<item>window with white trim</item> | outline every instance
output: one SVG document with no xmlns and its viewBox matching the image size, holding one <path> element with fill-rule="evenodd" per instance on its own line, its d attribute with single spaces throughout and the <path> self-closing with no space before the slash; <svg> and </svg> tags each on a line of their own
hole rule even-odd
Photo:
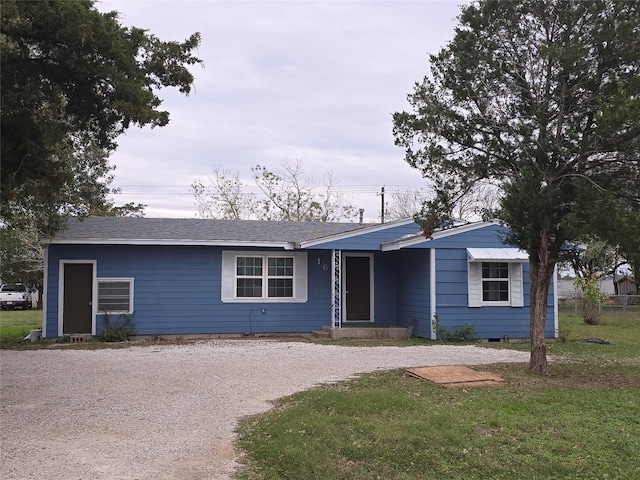
<svg viewBox="0 0 640 480">
<path fill-rule="evenodd" d="M 236 297 L 240 298 L 251 297 L 263 297 L 263 257 L 242 257 L 238 256 L 236 259 Z"/>
<path fill-rule="evenodd" d="M 256 256 L 236 256 L 236 298 L 293 298 L 294 266 L 294 257 Z M 267 269 L 263 268 L 266 262 Z"/>
<path fill-rule="evenodd" d="M 133 278 L 99 278 L 97 281 L 98 305 L 97 309 L 99 313 L 133 313 Z"/>
<path fill-rule="evenodd" d="M 307 298 L 307 252 L 297 252 L 293 253 L 222 251 L 222 273 L 221 298 L 223 302 L 305 302 Z"/>
<path fill-rule="evenodd" d="M 519 261 L 468 261 L 468 307 L 499 306 L 524 307 L 523 262 Z"/>
<path fill-rule="evenodd" d="M 267 297 L 272 298 L 293 298 L 294 273 L 294 259 L 291 257 L 267 257 L 268 264 L 267 273 Z"/>
<path fill-rule="evenodd" d="M 510 295 L 509 294 L 510 289 L 509 278 L 509 264 L 506 262 L 482 262 L 482 302 L 509 302 Z"/>
</svg>

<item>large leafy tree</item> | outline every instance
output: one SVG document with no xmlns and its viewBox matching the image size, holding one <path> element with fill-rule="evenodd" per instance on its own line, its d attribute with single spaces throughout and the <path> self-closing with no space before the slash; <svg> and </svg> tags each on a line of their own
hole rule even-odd
<svg viewBox="0 0 640 480">
<path fill-rule="evenodd" d="M 109 163 L 109 151 L 99 146 L 89 136 L 84 136 L 71 143 L 63 146 L 49 158 L 58 181 L 51 184 L 45 179 L 31 179 L 13 187 L 12 194 L 2 205 L 2 218 L 5 225 L 19 230 L 27 228 L 35 229 L 42 236 L 51 236 L 64 226 L 64 218 L 68 216 L 84 217 L 91 215 L 128 216 L 142 216 L 145 205 L 131 203 L 117 207 L 112 199 L 120 190 L 112 187 L 115 167 Z"/>
<path fill-rule="evenodd" d="M 85 197 L 93 185 L 98 191 L 105 186 L 105 155 L 116 147 L 116 138 L 132 125 L 165 126 L 169 120 L 169 113 L 162 110 L 157 91 L 164 87 L 176 87 L 181 93 L 189 93 L 194 78 L 187 67 L 201 61 L 191 53 L 200 44 L 198 32 L 183 42 L 165 42 L 141 28 L 127 28 L 120 25 L 117 12 L 99 13 L 91 0 L 49 1 L 7 1 L 2 2 L 0 27 L 1 71 L 1 92 L 2 218 L 6 225 L 24 221 L 26 211 L 40 216 L 44 210 L 33 211 L 34 205 L 45 206 L 53 230 L 56 216 L 73 207 L 75 198 L 59 194 L 74 191 L 78 178 L 84 177 Z"/>
<path fill-rule="evenodd" d="M 86 144 L 76 144 L 74 148 L 64 148 L 55 157 L 56 165 L 65 176 L 65 183 L 58 189 L 53 189 L 45 182 L 27 182 L 17 187 L 14 194 L 17 201 L 12 199 L 5 202 L 3 206 L 3 212 L 9 212 L 8 221 L 3 218 L 0 224 L 0 277 L 3 281 L 12 283 L 21 282 L 38 289 L 41 295 L 43 290 L 44 247 L 41 239 L 51 236 L 63 226 L 63 219 L 69 215 L 83 217 L 92 215 L 111 216 L 143 216 L 145 205 L 129 203 L 124 205 L 116 206 L 111 196 L 118 193 L 118 189 L 111 188 L 114 167 L 109 164 L 107 151 L 88 140 Z"/>
<path fill-rule="evenodd" d="M 596 202 L 602 195 L 621 196 L 636 210 L 640 196 L 639 134 L 640 121 L 640 2 L 631 1 L 596 0 L 585 2 L 566 0 L 524 0 L 519 2 L 486 0 L 462 8 L 454 39 L 436 55 L 431 56 L 431 75 L 416 85 L 409 99 L 411 111 L 394 113 L 395 143 L 405 149 L 407 162 L 439 186 L 437 201 L 429 203 L 425 218 L 433 224 L 447 226 L 446 218 L 437 218 L 450 211 L 451 197 L 478 181 L 489 180 L 502 187 L 502 200 L 497 216 L 512 228 L 506 241 L 529 252 L 531 285 L 530 372 L 547 374 L 546 343 L 544 333 L 548 290 L 563 243 L 578 237 L 582 223 L 575 220 L 587 210 L 577 202 L 579 196 L 588 203 Z"/>
<path fill-rule="evenodd" d="M 640 211 L 632 200 L 626 197 L 612 194 L 600 194 L 596 201 L 587 201 L 586 194 L 578 201 L 583 210 L 577 220 L 584 230 L 595 232 L 598 236 L 614 247 L 622 259 L 630 266 L 635 278 L 636 286 L 636 292 L 640 293 Z M 637 186 L 631 188 L 637 190 Z"/>
</svg>

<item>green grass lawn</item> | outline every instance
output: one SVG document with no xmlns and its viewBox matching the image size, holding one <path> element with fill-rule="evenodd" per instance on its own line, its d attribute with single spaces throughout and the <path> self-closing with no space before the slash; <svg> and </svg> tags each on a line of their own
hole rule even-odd
<svg viewBox="0 0 640 480">
<path fill-rule="evenodd" d="M 586 326 L 576 316 L 566 315 L 559 319 L 564 341 L 549 341 L 549 354 L 557 358 L 550 364 L 550 376 L 543 378 L 526 374 L 526 364 L 503 364 L 478 367 L 502 375 L 506 382 L 503 386 L 451 389 L 407 376 L 402 369 L 365 375 L 356 380 L 321 387 L 281 399 L 271 411 L 244 420 L 239 427 L 239 447 L 247 454 L 239 479 L 498 479 L 617 479 L 640 478 L 640 316 L 621 315 L 606 319 L 603 325 Z M 512 344 L 489 345 L 493 348 L 528 349 L 528 344 Z M 612 343 L 604 345 L 582 342 L 587 338 L 602 338 Z"/>
<path fill-rule="evenodd" d="M 42 327 L 42 310 L 30 309 L 28 310 L 0 310 L 0 348 L 6 348 L 15 346 L 33 329 L 37 329 Z"/>
<path fill-rule="evenodd" d="M 23 341 L 24 337 L 29 334 L 30 330 L 42 328 L 42 310 L 33 310 L 4 310 L 0 311 L 0 348 L 5 349 L 17 349 L 30 350 L 50 347 L 53 343 L 65 343 L 65 348 L 70 349 L 100 349 L 107 348 L 112 349 L 127 348 L 132 344 L 128 342 L 106 342 L 93 339 L 91 341 L 71 344 L 64 342 L 64 338 L 46 339 L 32 343 Z"/>
</svg>

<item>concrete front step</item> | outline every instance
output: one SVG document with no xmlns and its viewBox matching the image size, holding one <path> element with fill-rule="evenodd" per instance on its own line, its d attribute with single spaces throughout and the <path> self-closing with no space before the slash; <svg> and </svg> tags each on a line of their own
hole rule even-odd
<svg viewBox="0 0 640 480">
<path fill-rule="evenodd" d="M 323 326 L 323 330 L 321 331 L 313 331 L 311 332 L 314 338 L 320 338 L 327 339 L 331 338 L 331 334 L 330 331 L 325 331 Z"/>
<path fill-rule="evenodd" d="M 377 327 L 365 326 L 361 327 L 355 326 L 351 326 L 340 328 L 332 328 L 329 326 L 322 326 L 322 332 L 313 332 L 315 337 L 317 333 L 323 335 L 316 338 L 329 338 L 334 339 L 349 338 L 372 339 L 404 339 L 411 337 L 412 329 L 401 327 Z"/>
</svg>

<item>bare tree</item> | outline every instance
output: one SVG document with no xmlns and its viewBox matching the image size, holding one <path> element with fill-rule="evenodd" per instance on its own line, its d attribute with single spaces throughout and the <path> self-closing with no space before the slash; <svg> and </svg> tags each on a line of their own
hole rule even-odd
<svg viewBox="0 0 640 480">
<path fill-rule="evenodd" d="M 238 174 L 218 167 L 213 167 L 213 174 L 207 185 L 200 179 L 195 180 L 191 186 L 199 216 L 203 218 L 246 219 L 302 221 L 337 221 L 354 216 L 356 209 L 337 191 L 331 173 L 325 174 L 322 185 L 318 185 L 313 177 L 305 173 L 303 164 L 301 160 L 290 161 L 284 160 L 278 169 L 272 171 L 259 164 L 252 168 L 254 182 L 260 193 L 256 195 L 250 193 L 247 185 L 243 184 Z"/>
<path fill-rule="evenodd" d="M 196 179 L 191 185 L 199 217 L 203 218 L 246 219 L 250 217 L 253 210 L 251 197 L 244 193 L 245 187 L 238 174 L 218 166 L 214 166 L 207 185 L 200 179 Z"/>
<path fill-rule="evenodd" d="M 459 220 L 474 221 L 483 217 L 485 213 L 494 211 L 499 205 L 499 196 L 498 189 L 489 182 L 478 182 L 455 199 L 452 209 L 451 216 Z M 412 217 L 421 210 L 425 203 L 435 198 L 435 193 L 426 189 L 413 189 L 391 191 L 391 201 L 385 205 L 385 217 L 391 220 Z"/>
<path fill-rule="evenodd" d="M 413 217 L 416 213 L 420 211 L 422 205 L 429 197 L 429 192 L 424 189 L 410 189 L 406 190 L 397 190 L 391 191 L 391 202 L 385 202 L 385 220 L 395 220 Z"/>
</svg>

